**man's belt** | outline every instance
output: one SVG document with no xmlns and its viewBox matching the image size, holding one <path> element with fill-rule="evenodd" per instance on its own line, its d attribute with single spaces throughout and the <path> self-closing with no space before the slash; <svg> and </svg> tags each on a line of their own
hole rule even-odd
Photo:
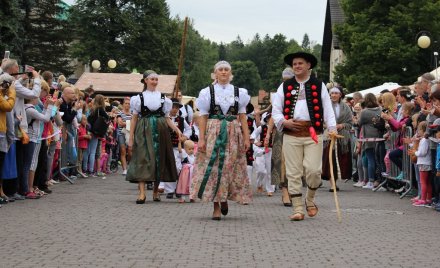
<svg viewBox="0 0 440 268">
<path fill-rule="evenodd" d="M 285 128 L 283 129 L 283 133 L 290 136 L 301 137 L 309 137 L 311 136 L 310 129 L 311 125 L 311 121 L 297 121 L 295 122 L 301 124 L 301 125 L 298 130 L 294 130 Z M 317 132 L 318 135 L 323 133 L 321 133 L 321 132 Z"/>
</svg>

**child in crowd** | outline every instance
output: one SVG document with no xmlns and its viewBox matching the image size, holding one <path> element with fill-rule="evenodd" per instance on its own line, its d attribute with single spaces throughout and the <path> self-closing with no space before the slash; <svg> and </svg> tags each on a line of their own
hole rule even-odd
<svg viewBox="0 0 440 268">
<path fill-rule="evenodd" d="M 262 117 L 261 124 L 258 128 L 256 128 L 252 134 L 250 139 L 254 141 L 254 146 L 255 166 L 257 174 L 257 191 L 261 193 L 264 187 L 266 191 L 268 196 L 272 196 L 276 186 L 271 184 L 271 169 L 272 147 L 272 133 L 268 133 L 268 128 L 267 124 L 272 114 L 266 112 Z M 266 135 L 270 135 L 268 147 L 264 147 L 264 142 Z"/>
<path fill-rule="evenodd" d="M 420 199 L 414 201 L 413 205 L 419 207 L 430 205 L 432 201 L 432 187 L 431 182 L 429 178 L 429 174 L 432 168 L 431 165 L 431 152 L 429 148 L 429 139 L 424 136 L 427 127 L 427 123 L 428 122 L 424 121 L 419 123 L 417 130 L 418 134 L 423 137 L 420 141 L 417 151 L 410 149 L 409 153 L 417 156 L 417 166 L 419 170 L 421 187 L 421 194 Z"/>
<path fill-rule="evenodd" d="M 88 143 L 91 138 L 91 136 L 88 132 L 88 125 L 87 118 L 84 114 L 81 118 L 81 122 L 78 131 L 78 168 L 81 173 L 83 173 L 82 163 L 84 154 L 87 150 L 88 146 Z"/>
<path fill-rule="evenodd" d="M 433 207 L 436 211 L 440 212 L 440 158 L 440 119 L 436 119 L 429 127 L 434 135 L 434 137 L 430 137 L 430 140 L 436 143 L 436 153 L 435 157 L 434 170 L 433 170 L 435 177 L 434 175 L 433 192 L 438 196 L 433 196 L 433 200 L 436 199 L 436 203 L 433 202 Z"/>
<path fill-rule="evenodd" d="M 246 153 L 247 165 L 247 173 L 250 184 L 250 186 L 252 181 L 253 175 L 254 155 L 254 153 L 253 146 L 250 146 Z M 247 121 L 249 132 L 249 133 L 253 133 L 256 127 L 256 125 L 254 115 L 254 106 L 250 103 L 249 103 L 246 108 L 247 117 Z M 254 144 L 255 141 L 254 141 L 251 136 L 250 140 L 250 144 Z"/>
<path fill-rule="evenodd" d="M 181 143 L 179 143 L 179 158 L 182 159 L 182 169 L 180 173 L 179 178 L 176 189 L 176 195 L 180 195 L 179 199 L 179 203 L 185 203 L 185 197 L 183 196 L 188 196 L 190 192 L 189 189 L 192 181 L 192 177 L 195 160 L 194 146 L 194 142 L 190 140 L 186 140 L 184 144 L 184 151 L 181 147 Z M 191 199 L 190 202 L 194 202 Z"/>
<path fill-rule="evenodd" d="M 170 112 L 170 118 L 174 125 L 181 131 L 183 135 L 182 140 L 180 140 L 177 134 L 173 132 L 170 134 L 172 140 L 173 150 L 176 162 L 176 166 L 178 174 L 179 174 L 182 168 L 181 160 L 178 159 L 180 154 L 178 148 L 179 143 L 183 140 L 187 140 L 191 135 L 191 129 L 189 125 L 182 116 L 179 110 L 182 106 L 176 98 L 172 98 L 172 108 Z M 166 198 L 169 199 L 173 199 L 176 188 L 176 182 L 161 182 L 158 188 L 162 188 L 167 195 Z M 177 194 L 176 197 L 181 198 Z"/>
<path fill-rule="evenodd" d="M 418 169 L 417 162 L 417 156 L 414 155 L 416 154 L 410 154 L 409 153 L 411 162 L 414 167 L 416 181 L 418 186 L 418 192 L 417 196 L 411 199 L 412 203 L 420 199 L 421 193 L 420 173 Z M 422 137 L 419 134 L 416 130 L 414 135 L 411 139 L 407 138 L 404 138 L 404 143 L 407 144 L 416 151 L 418 149 L 420 141 Z M 417 130 L 417 123 L 419 115 L 419 113 L 417 113 L 412 116 L 412 125 L 413 129 Z"/>
</svg>

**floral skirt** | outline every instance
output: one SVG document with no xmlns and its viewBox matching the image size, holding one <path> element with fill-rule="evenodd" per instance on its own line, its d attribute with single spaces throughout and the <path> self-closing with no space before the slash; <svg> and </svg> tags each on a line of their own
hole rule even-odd
<svg viewBox="0 0 440 268">
<path fill-rule="evenodd" d="M 202 201 L 224 202 L 228 200 L 237 201 L 243 203 L 249 203 L 252 199 L 252 193 L 247 173 L 247 169 L 246 154 L 242 132 L 239 122 L 237 119 L 227 123 L 226 127 L 227 137 L 224 154 L 224 162 L 221 177 L 219 182 L 219 157 L 214 150 L 215 144 L 221 130 L 222 120 L 212 119 L 208 119 L 207 125 L 206 144 L 206 153 L 198 151 L 193 176 L 190 195 L 192 200 L 198 198 L 200 191 Z M 215 161 L 211 167 L 211 172 L 209 172 L 209 162 L 214 152 Z M 206 177 L 206 183 L 203 191 L 204 179 Z"/>
</svg>

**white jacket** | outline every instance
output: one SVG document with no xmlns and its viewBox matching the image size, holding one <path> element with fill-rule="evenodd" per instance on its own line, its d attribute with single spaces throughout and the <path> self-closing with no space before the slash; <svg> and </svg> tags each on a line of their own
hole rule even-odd
<svg viewBox="0 0 440 268">
<path fill-rule="evenodd" d="M 429 147 L 430 143 L 428 139 L 424 138 L 423 137 L 420 141 L 418 149 L 415 153 L 415 154 L 417 157 L 417 165 L 432 165 L 431 160 L 431 152 Z"/>
</svg>

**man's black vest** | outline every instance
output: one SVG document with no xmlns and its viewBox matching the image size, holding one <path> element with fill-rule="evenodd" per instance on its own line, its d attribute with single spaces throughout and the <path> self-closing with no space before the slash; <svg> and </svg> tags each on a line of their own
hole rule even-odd
<svg viewBox="0 0 440 268">
<path fill-rule="evenodd" d="M 311 124 L 318 134 L 323 132 L 323 108 L 321 96 L 322 82 L 317 79 L 311 76 L 305 84 L 305 90 L 306 100 L 310 118 Z M 293 78 L 288 80 L 283 83 L 284 98 L 283 111 L 284 118 L 287 120 L 293 118 L 294 112 L 299 95 L 300 88 L 300 84 Z"/>
<path fill-rule="evenodd" d="M 177 126 L 179 130 L 183 133 L 184 129 L 184 118 L 179 115 L 175 119 L 174 117 L 173 123 L 176 123 L 177 121 Z M 173 147 L 178 147 L 179 139 L 177 135 L 174 131 L 170 130 L 172 143 Z"/>
</svg>

